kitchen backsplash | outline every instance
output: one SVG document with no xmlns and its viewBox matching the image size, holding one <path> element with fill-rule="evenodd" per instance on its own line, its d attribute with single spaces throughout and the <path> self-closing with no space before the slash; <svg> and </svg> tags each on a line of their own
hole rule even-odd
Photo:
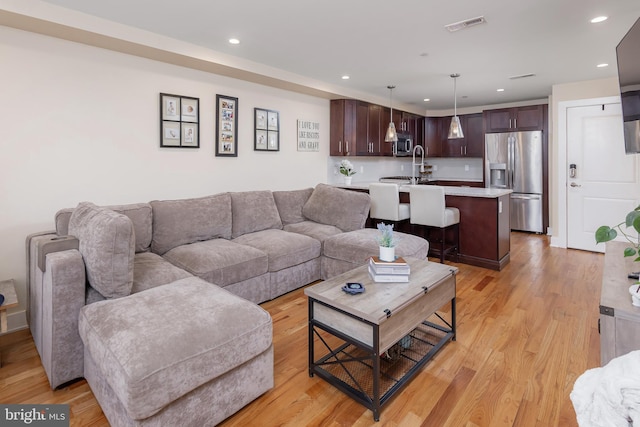
<svg viewBox="0 0 640 427">
<path fill-rule="evenodd" d="M 377 181 L 380 177 L 395 176 L 412 176 L 412 157 L 391 158 L 335 157 L 329 157 L 327 176 L 327 183 L 337 183 L 341 181 L 341 176 L 338 171 L 338 166 L 341 160 L 348 159 L 354 166 L 356 173 L 353 177 L 353 182 L 364 182 Z M 425 158 L 425 164 L 432 165 L 432 179 L 440 179 L 481 181 L 483 177 L 483 163 L 482 158 Z M 419 176 L 418 170 L 416 165 L 416 176 Z"/>
</svg>

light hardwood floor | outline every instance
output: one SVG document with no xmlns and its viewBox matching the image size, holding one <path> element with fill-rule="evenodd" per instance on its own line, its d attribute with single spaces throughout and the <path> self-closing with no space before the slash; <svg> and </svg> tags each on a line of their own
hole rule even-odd
<svg viewBox="0 0 640 427">
<path fill-rule="evenodd" d="M 372 413 L 317 377 L 309 378 L 307 368 L 307 302 L 302 289 L 261 305 L 272 314 L 274 329 L 275 367 L 275 388 L 264 395 L 224 422 L 222 426 L 398 426 L 471 427 L 480 426 L 577 426 L 569 396 L 576 378 L 587 369 L 599 366 L 598 308 L 603 260 L 602 254 L 548 247 L 548 237 L 512 232 L 510 263 L 501 273 L 458 263 L 457 289 L 458 341 L 448 343 L 398 395 L 382 408 L 380 423 L 373 423 Z M 51 391 L 28 330 L 1 337 L 2 365 L 0 372 L 0 403 L 70 403 L 72 426 L 104 426 L 108 424 L 85 381 L 81 380 L 61 390 Z"/>
</svg>

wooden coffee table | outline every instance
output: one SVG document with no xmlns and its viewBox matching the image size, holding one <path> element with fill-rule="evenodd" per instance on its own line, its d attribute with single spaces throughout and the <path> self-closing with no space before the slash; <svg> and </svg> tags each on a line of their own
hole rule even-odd
<svg viewBox="0 0 640 427">
<path fill-rule="evenodd" d="M 371 410 L 375 421 L 379 421 L 380 408 L 403 386 L 450 340 L 455 340 L 455 304 L 457 267 L 422 260 L 406 258 L 412 270 L 409 283 L 377 283 L 372 281 L 365 265 L 305 289 L 309 307 L 309 373 L 312 377 L 316 374 Z M 341 290 L 346 282 L 359 282 L 365 286 L 365 293 L 350 295 Z M 446 307 L 451 303 L 448 316 L 436 311 Z M 315 347 L 316 340 L 323 345 Z"/>
</svg>

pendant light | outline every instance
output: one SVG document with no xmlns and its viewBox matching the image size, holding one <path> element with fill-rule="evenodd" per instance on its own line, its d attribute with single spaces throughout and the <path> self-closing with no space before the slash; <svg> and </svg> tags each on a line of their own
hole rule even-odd
<svg viewBox="0 0 640 427">
<path fill-rule="evenodd" d="M 448 135 L 448 139 L 457 139 L 464 138 L 464 134 L 461 126 L 459 118 L 457 115 L 457 104 L 456 83 L 456 79 L 461 75 L 457 74 L 453 74 L 449 75 L 454 79 L 454 114 L 452 118 L 450 126 Z"/>
<path fill-rule="evenodd" d="M 390 90 L 390 121 L 385 137 L 385 142 L 397 142 L 398 140 L 397 134 L 395 126 L 393 122 L 393 118 L 392 97 L 392 90 L 396 87 L 391 85 L 386 87 Z"/>
</svg>

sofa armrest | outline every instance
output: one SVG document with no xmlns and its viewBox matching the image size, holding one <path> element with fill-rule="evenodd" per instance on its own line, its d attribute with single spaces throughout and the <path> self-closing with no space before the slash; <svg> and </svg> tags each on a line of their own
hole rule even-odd
<svg viewBox="0 0 640 427">
<path fill-rule="evenodd" d="M 86 281 L 84 261 L 78 249 L 64 249 L 64 245 L 73 245 L 72 239 L 62 239 L 65 243 L 61 245 L 58 235 L 43 235 L 31 238 L 29 262 L 29 318 L 30 328 L 38 351 L 51 386 L 53 388 L 72 380 L 83 376 L 83 348 L 78 329 L 78 318 L 80 310 L 85 304 Z M 63 250 L 54 251 L 56 247 Z M 43 265 L 44 270 L 38 266 Z"/>
</svg>

